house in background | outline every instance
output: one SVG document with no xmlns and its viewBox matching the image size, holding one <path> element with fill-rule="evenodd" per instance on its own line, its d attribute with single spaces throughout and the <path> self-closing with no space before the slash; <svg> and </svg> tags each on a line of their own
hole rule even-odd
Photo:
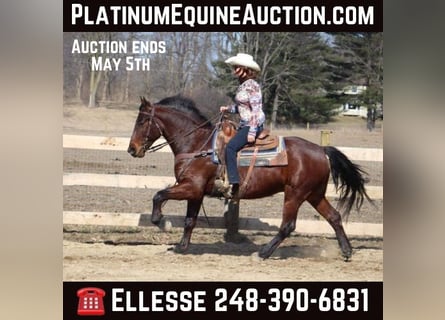
<svg viewBox="0 0 445 320">
<path fill-rule="evenodd" d="M 339 114 L 346 116 L 359 116 L 365 118 L 367 117 L 367 107 L 359 105 L 359 100 L 353 97 L 364 92 L 368 88 L 365 86 L 350 85 L 352 86 L 345 86 L 341 92 L 342 95 L 346 95 L 350 97 L 346 103 L 342 105 L 339 109 Z"/>
</svg>

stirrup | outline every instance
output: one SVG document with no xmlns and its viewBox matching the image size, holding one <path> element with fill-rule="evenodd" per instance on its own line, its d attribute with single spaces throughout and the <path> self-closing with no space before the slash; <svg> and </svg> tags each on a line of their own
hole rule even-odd
<svg viewBox="0 0 445 320">
<path fill-rule="evenodd" d="M 215 189 L 220 192 L 226 197 L 230 189 L 230 185 L 226 184 L 224 184 L 224 180 L 222 179 L 217 178 L 216 180 L 215 178 L 214 185 Z"/>
<path fill-rule="evenodd" d="M 230 199 L 236 199 L 238 197 L 239 189 L 239 184 L 231 184 L 227 187 L 227 191 L 223 193 L 225 197 L 225 198 Z M 236 189 L 235 187 L 234 189 L 234 185 L 237 185 Z"/>
<path fill-rule="evenodd" d="M 214 186 L 214 188 L 218 191 L 222 193 L 225 198 L 230 199 L 232 198 L 232 185 L 224 184 L 224 180 L 222 179 L 215 179 Z"/>
</svg>

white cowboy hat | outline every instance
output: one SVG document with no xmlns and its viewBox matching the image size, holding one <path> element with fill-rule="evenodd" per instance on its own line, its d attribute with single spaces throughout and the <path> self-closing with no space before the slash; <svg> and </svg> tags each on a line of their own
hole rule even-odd
<svg viewBox="0 0 445 320">
<path fill-rule="evenodd" d="M 261 69 L 259 65 L 254 61 L 252 56 L 248 54 L 243 53 L 239 53 L 235 56 L 228 58 L 228 59 L 224 62 L 232 66 L 243 66 L 259 72 Z"/>
</svg>

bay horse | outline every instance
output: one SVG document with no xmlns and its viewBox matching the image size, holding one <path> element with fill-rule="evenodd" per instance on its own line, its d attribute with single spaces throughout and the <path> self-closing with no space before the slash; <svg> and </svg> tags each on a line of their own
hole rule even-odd
<svg viewBox="0 0 445 320">
<path fill-rule="evenodd" d="M 304 201 L 308 201 L 327 221 L 334 229 L 344 260 L 348 261 L 352 254 L 352 248 L 342 225 L 342 217 L 326 198 L 328 181 L 331 174 L 336 188 L 339 192 L 338 209 L 344 209 L 343 218 L 346 220 L 354 204 L 358 211 L 365 198 L 372 203 L 365 189 L 364 171 L 357 165 L 351 162 L 341 151 L 331 146 L 321 146 L 298 137 L 285 137 L 285 143 L 288 160 L 288 166 L 264 167 L 254 167 L 247 187 L 241 199 L 253 199 L 270 196 L 279 192 L 284 192 L 284 200 L 281 225 L 278 232 L 271 241 L 260 249 L 259 256 L 264 259 L 269 258 L 283 240 L 295 230 L 298 210 Z M 218 165 L 211 161 L 211 137 L 216 128 L 196 107 L 192 100 L 181 96 L 172 96 L 153 104 L 142 97 L 137 118 L 127 152 L 134 157 L 144 157 L 145 153 L 155 151 L 165 145 L 169 145 L 175 157 L 174 168 L 176 184 L 159 191 L 154 195 L 151 222 L 159 227 L 163 217 L 161 208 L 167 200 L 188 200 L 182 240 L 174 247 L 175 252 L 183 253 L 187 251 L 204 196 L 215 196 L 214 184 Z M 247 167 L 239 167 L 241 183 L 246 176 Z M 153 146 L 154 142 L 162 136 L 167 140 L 164 144 Z"/>
</svg>

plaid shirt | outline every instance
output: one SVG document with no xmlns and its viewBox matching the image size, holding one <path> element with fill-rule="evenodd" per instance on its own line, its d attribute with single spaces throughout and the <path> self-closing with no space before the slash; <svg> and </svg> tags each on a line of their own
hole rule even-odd
<svg viewBox="0 0 445 320">
<path fill-rule="evenodd" d="M 250 127 L 249 134 L 255 137 L 258 127 L 262 125 L 265 121 L 265 115 L 262 109 L 262 98 L 261 87 L 254 79 L 250 79 L 243 82 L 238 88 L 236 92 L 235 99 L 235 104 L 231 106 L 230 111 L 232 113 L 239 113 L 241 118 L 240 125 L 241 127 L 248 126 Z"/>
</svg>

